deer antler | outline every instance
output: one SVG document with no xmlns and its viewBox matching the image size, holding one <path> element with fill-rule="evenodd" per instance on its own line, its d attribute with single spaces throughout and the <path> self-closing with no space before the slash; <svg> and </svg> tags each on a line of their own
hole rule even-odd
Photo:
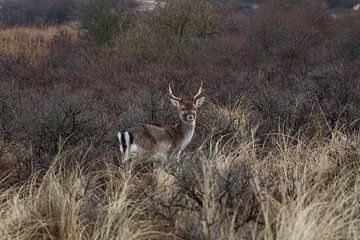
<svg viewBox="0 0 360 240">
<path fill-rule="evenodd" d="M 172 98 L 179 101 L 182 101 L 182 99 L 178 97 L 175 96 L 175 94 L 174 96 L 171 88 L 171 84 L 169 82 L 169 93 L 171 97 Z"/>
<path fill-rule="evenodd" d="M 201 81 L 201 86 L 199 88 L 198 92 L 193 96 L 192 100 L 194 101 L 200 96 L 203 91 L 203 81 Z"/>
</svg>

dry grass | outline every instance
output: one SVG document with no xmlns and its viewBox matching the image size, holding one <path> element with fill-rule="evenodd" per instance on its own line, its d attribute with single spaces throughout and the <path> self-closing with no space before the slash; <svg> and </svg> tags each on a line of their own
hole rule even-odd
<svg viewBox="0 0 360 240">
<path fill-rule="evenodd" d="M 265 225 L 264 235 L 269 239 L 289 239 L 357 239 L 360 228 L 359 207 L 357 203 L 359 199 L 359 163 L 360 151 L 354 146 L 359 146 L 358 136 L 353 137 L 347 136 L 335 130 L 332 136 L 321 143 L 304 143 L 300 141 L 296 145 L 291 144 L 288 136 L 281 136 L 281 141 L 278 141 L 277 149 L 266 160 L 266 166 L 262 161 L 256 168 L 259 176 L 255 178 L 255 184 L 261 199 L 261 207 Z M 264 186 L 260 179 L 265 175 L 271 176 L 271 187 Z"/>
<path fill-rule="evenodd" d="M 40 62 L 42 58 L 48 55 L 51 43 L 52 38 L 61 32 L 67 32 L 77 37 L 77 33 L 75 27 L 70 25 L 64 25 L 62 26 L 48 26 L 43 28 L 31 27 L 17 27 L 1 29 L 0 34 L 0 54 L 7 58 L 11 59 L 15 62 L 21 60 L 27 62 L 33 66 L 37 66 Z"/>
<path fill-rule="evenodd" d="M 144 213 L 146 209 L 146 199 L 131 199 L 131 195 L 135 184 L 137 184 L 136 175 L 119 169 L 105 169 L 101 171 L 89 173 L 86 168 L 77 164 L 70 170 L 65 168 L 64 163 L 69 156 L 67 152 L 56 156 L 53 164 L 45 174 L 37 173 L 26 183 L 21 186 L 14 186 L 2 191 L 0 199 L 1 205 L 0 215 L 1 219 L 0 227 L 2 234 L 1 239 L 131 239 L 152 239 L 160 234 L 154 230 L 154 222 L 144 219 Z"/>
<path fill-rule="evenodd" d="M 333 130 L 331 135 L 321 140 L 307 140 L 300 137 L 296 139 L 283 133 L 270 134 L 265 144 L 259 144 L 253 134 L 244 134 L 244 128 L 238 126 L 250 120 L 247 106 L 239 102 L 235 106 L 218 107 L 214 104 L 209 108 L 228 113 L 218 119 L 237 116 L 239 121 L 235 121 L 231 132 L 232 137 L 219 139 L 213 136 L 198 148 L 184 155 L 180 163 L 170 161 L 154 170 L 144 170 L 144 166 L 133 165 L 125 168 L 114 166 L 106 156 L 84 162 L 87 154 L 80 148 L 70 151 L 60 151 L 47 171 L 34 172 L 29 180 L 16 185 L 3 187 L 0 191 L 0 229 L 2 233 L 0 239 L 200 239 L 292 239 L 296 240 L 335 239 L 356 239 L 360 234 L 360 170 L 360 135 L 348 133 L 344 130 Z M 6 182 L 6 177 L 2 177 L 2 182 Z"/>
<path fill-rule="evenodd" d="M 197 49 L 195 45 L 183 52 L 173 52 L 173 42 L 168 46 L 159 44 L 168 55 L 157 51 L 146 38 L 148 29 L 145 24 L 144 32 L 129 31 L 119 42 L 128 40 L 129 51 L 119 48 L 96 48 L 79 41 L 77 29 L 68 26 L 37 28 L 14 27 L 0 30 L 0 70 L 3 77 L 0 82 L 0 240 L 55 239 L 206 239 L 222 240 L 249 239 L 279 240 L 360 239 L 360 136 L 357 122 L 350 126 L 337 127 L 358 119 L 358 61 L 347 62 L 337 53 L 321 59 L 340 59 L 334 71 L 313 79 L 307 76 L 316 69 L 297 66 L 305 74 L 295 82 L 291 81 L 292 71 L 284 73 L 282 66 L 272 68 L 277 56 L 263 59 L 261 52 L 248 46 L 242 30 L 238 33 L 233 29 L 235 37 L 225 44 L 214 36 L 214 48 Z M 152 120 L 168 122 L 175 115 L 162 103 L 165 83 L 170 79 L 186 92 L 200 79 L 206 79 L 208 97 L 220 103 L 207 103 L 200 111 L 195 139 L 183 154 L 180 162 L 170 160 L 155 167 L 150 164 L 118 165 L 118 147 L 113 133 L 129 123 Z M 167 37 L 153 31 L 153 37 L 161 43 Z M 226 105 L 227 96 L 243 96 L 241 100 L 230 99 Z M 268 69 L 262 80 L 259 73 L 262 68 Z M 150 54 L 130 54 L 132 50 L 143 52 Z M 245 76 L 239 69 L 245 69 L 250 73 Z M 337 121 L 340 115 L 346 116 L 342 121 Z M 133 88 L 142 89 L 137 95 Z M 298 30 L 290 25 L 285 29 Z M 138 101 L 129 101 L 135 95 Z"/>
</svg>

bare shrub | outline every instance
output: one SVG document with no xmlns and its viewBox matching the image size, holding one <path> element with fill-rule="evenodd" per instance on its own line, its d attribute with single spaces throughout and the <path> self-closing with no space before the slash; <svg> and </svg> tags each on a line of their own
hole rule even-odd
<svg viewBox="0 0 360 240">
<path fill-rule="evenodd" d="M 108 0 L 106 1 L 94 1 L 86 6 L 84 10 L 82 11 L 82 15 L 80 19 L 82 28 L 84 31 L 84 37 L 89 40 L 100 46 L 110 46 L 115 38 L 121 33 L 126 31 L 128 29 L 131 22 L 131 13 L 126 5 L 123 5 L 128 1 L 115 2 L 117 1 Z"/>
<path fill-rule="evenodd" d="M 3 1 L 2 6 L 0 13 L 5 23 L 6 24 L 11 26 L 20 25 L 25 25 L 39 24 L 37 25 L 46 24 L 56 24 L 65 22 L 69 20 L 76 15 L 74 11 L 76 6 L 76 1 L 70 0 L 45 1 L 41 0 L 37 0 L 25 1 L 21 0 L 11 1 L 5 0 L 7 1 Z"/>
<path fill-rule="evenodd" d="M 230 9 L 226 14 L 226 26 L 223 25 L 223 9 L 211 1 L 190 2 L 176 1 L 145 13 L 138 12 L 126 30 L 114 36 L 109 47 L 97 47 L 86 41 L 79 41 L 75 29 L 62 26 L 39 29 L 1 28 L 0 69 L 0 229 L 5 239 L 37 239 L 41 238 L 102 239 L 114 238 L 157 239 L 354 239 L 360 232 L 358 200 L 359 196 L 359 63 L 357 54 L 358 16 L 353 12 L 344 12 L 337 18 L 332 18 L 328 8 L 309 1 L 281 1 L 261 5 L 255 10 Z M 118 166 L 119 150 L 116 132 L 136 122 L 171 123 L 178 120 L 168 103 L 166 87 L 170 81 L 180 96 L 190 95 L 200 81 L 204 81 L 205 95 L 209 100 L 200 112 L 194 139 L 179 158 L 152 165 L 147 162 L 125 166 Z"/>
<path fill-rule="evenodd" d="M 314 4 L 295 0 L 296 4 L 290 4 L 286 11 L 282 11 L 280 7 L 272 6 L 263 9 L 258 12 L 259 16 L 254 18 L 253 29 L 249 29 L 249 41 L 259 46 L 263 55 L 270 57 L 271 60 L 278 63 L 284 77 L 288 77 L 292 72 L 294 68 L 302 64 L 307 64 L 311 59 L 313 51 L 324 45 L 329 39 L 331 26 L 334 24 L 329 14 L 319 7 Z"/>
<path fill-rule="evenodd" d="M 44 153 L 54 155 L 59 149 L 59 144 L 65 141 L 67 145 L 76 145 L 87 141 L 96 136 L 94 140 L 102 136 L 101 129 L 103 129 L 101 116 L 90 109 L 94 109 L 89 98 L 85 96 L 80 96 L 73 94 L 69 94 L 66 89 L 60 87 L 43 96 L 37 96 L 31 91 L 18 92 L 18 103 L 14 108 L 15 121 L 12 122 L 13 130 L 11 137 L 31 146 L 34 154 L 40 155 Z"/>
<path fill-rule="evenodd" d="M 341 26 L 342 34 L 338 36 L 340 39 L 341 46 L 340 46 L 345 54 L 346 57 L 353 61 L 359 60 L 360 54 L 360 44 L 358 40 L 360 34 L 359 29 L 355 27 L 360 21 L 360 17 L 356 14 L 355 14 L 344 17 L 344 19 L 341 19 L 340 26 Z"/>
<path fill-rule="evenodd" d="M 219 32 L 221 24 L 222 15 L 218 13 L 219 9 L 214 2 L 208 1 L 165 1 L 164 7 L 160 7 L 158 15 L 155 16 L 155 21 L 158 26 L 176 36 L 179 42 L 186 41 L 191 41 L 191 38 L 196 37 L 205 38 L 213 35 Z"/>
</svg>

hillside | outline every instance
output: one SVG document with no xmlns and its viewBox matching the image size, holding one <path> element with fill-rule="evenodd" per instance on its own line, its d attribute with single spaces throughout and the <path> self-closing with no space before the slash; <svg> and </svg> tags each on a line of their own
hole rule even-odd
<svg viewBox="0 0 360 240">
<path fill-rule="evenodd" d="M 58 22 L 45 10 L 39 14 L 50 18 L 18 18 L 0 25 L 0 240 L 74 239 L 233 239 L 300 240 L 357 239 L 360 234 L 360 29 L 360 12 L 348 8 L 335 17 L 331 8 L 323 2 L 303 1 L 239 1 L 175 0 L 149 11 L 138 11 L 139 6 L 129 1 L 96 1 L 84 5 L 67 20 Z M 177 160 L 176 156 L 161 161 L 132 159 L 129 164 L 122 164 L 117 133 L 137 123 L 173 124 L 179 121 L 179 112 L 170 104 L 168 86 L 171 82 L 175 95 L 190 100 L 202 81 L 204 86 L 205 103 L 198 110 L 194 137 Z M 14 16 L 25 16 L 19 8 Z M 255 9 L 247 6 L 253 3 L 260 4 Z"/>
</svg>

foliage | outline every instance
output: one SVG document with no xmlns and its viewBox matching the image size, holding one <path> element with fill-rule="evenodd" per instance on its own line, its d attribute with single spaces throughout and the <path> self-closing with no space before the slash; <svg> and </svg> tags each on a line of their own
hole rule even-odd
<svg viewBox="0 0 360 240">
<path fill-rule="evenodd" d="M 114 39 L 121 33 L 129 29 L 131 23 L 132 15 L 130 11 L 120 4 L 115 1 L 108 0 L 104 1 L 99 0 L 89 4 L 88 4 L 82 12 L 80 20 L 82 29 L 84 30 L 84 37 L 100 46 L 108 46 L 112 44 Z"/>
<path fill-rule="evenodd" d="M 204 38 L 212 36 L 220 31 L 222 17 L 220 8 L 217 7 L 213 1 L 179 1 L 166 1 L 163 8 L 160 8 L 158 13 L 155 17 L 155 21 L 158 26 L 176 36 L 179 41 L 189 40 L 190 39 L 196 37 Z"/>
<path fill-rule="evenodd" d="M 286 6 L 268 2 L 255 10 L 235 8 L 230 4 L 218 5 L 212 1 L 189 2 L 193 9 L 176 1 L 149 11 L 132 11 L 131 7 L 110 4 L 120 15 L 115 15 L 113 29 L 101 34 L 100 47 L 94 46 L 95 37 L 83 42 L 86 31 L 79 32 L 76 24 L 57 26 L 0 28 L 0 190 L 0 239 L 299 239 L 353 239 L 360 235 L 359 206 L 360 83 L 358 46 L 360 17 L 353 11 L 344 11 L 335 19 L 332 10 L 319 3 L 294 1 Z M 116 133 L 137 122 L 171 123 L 177 121 L 177 114 L 168 102 L 167 87 L 170 80 L 177 95 L 188 99 L 203 79 L 207 103 L 199 110 L 195 138 L 182 154 L 180 162 L 173 159 L 155 166 L 134 161 L 128 166 L 119 165 L 119 148 Z M 95 30 L 109 19 L 96 19 Z M 184 24 L 181 16 L 189 16 Z"/>
<path fill-rule="evenodd" d="M 5 0 L 2 4 L 0 10 L 0 14 L 5 24 L 10 26 L 19 25 L 30 25 L 55 24 L 62 23 L 67 21 L 75 15 L 76 1 L 72 0 L 58 0 L 54 1 L 38 0 L 17 0 L 13 1 L 9 0 Z"/>
</svg>

